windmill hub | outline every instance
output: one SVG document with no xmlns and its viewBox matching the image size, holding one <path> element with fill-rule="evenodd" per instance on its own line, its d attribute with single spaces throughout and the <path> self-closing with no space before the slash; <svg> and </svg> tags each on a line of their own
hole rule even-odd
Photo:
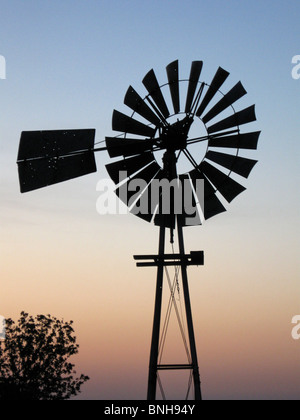
<svg viewBox="0 0 300 420">
<path fill-rule="evenodd" d="M 186 148 L 187 144 L 188 133 L 190 128 L 193 121 L 193 117 L 186 116 L 185 118 L 176 122 L 171 125 L 168 125 L 162 129 L 162 132 L 159 138 L 159 143 L 161 147 L 171 151 L 179 150 L 183 150 Z"/>
</svg>

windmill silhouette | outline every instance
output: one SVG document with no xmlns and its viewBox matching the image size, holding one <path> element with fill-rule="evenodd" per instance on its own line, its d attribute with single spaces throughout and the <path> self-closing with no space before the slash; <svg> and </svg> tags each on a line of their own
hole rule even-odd
<svg viewBox="0 0 300 420">
<path fill-rule="evenodd" d="M 184 237 L 184 228 L 188 226 L 201 225 L 203 221 L 227 210 L 224 206 L 246 189 L 237 178 L 247 178 L 257 161 L 243 156 L 244 151 L 257 149 L 259 131 L 242 133 L 240 127 L 256 120 L 254 104 L 237 112 L 233 105 L 247 93 L 240 81 L 224 94 L 220 90 L 230 74 L 219 66 L 210 84 L 200 81 L 203 61 L 192 62 L 188 79 L 179 79 L 179 64 L 177 59 L 166 67 L 167 82 L 160 85 L 154 71 L 150 70 L 142 80 L 148 94 L 142 98 L 131 85 L 125 94 L 124 103 L 132 111 L 130 116 L 114 109 L 112 119 L 112 130 L 118 132 L 118 136 L 105 138 L 106 147 L 95 147 L 95 129 L 38 131 L 22 132 L 17 159 L 21 192 L 26 192 L 88 174 L 96 171 L 95 151 L 107 151 L 113 161 L 106 166 L 107 172 L 116 185 L 115 193 L 129 207 L 131 212 L 140 218 L 159 227 L 159 245 L 158 254 L 134 256 L 138 267 L 157 267 L 157 277 L 154 314 L 150 357 L 147 400 L 155 400 L 158 380 L 158 370 L 190 370 L 193 380 L 195 400 L 202 400 L 201 389 L 187 272 L 187 266 L 204 264 L 204 252 L 200 251 L 185 252 Z M 180 267 L 188 335 L 189 358 L 187 364 L 160 364 L 159 359 L 163 283 L 165 270 L 169 266 Z M 168 198 L 167 212 L 164 206 L 165 195 L 162 188 L 152 194 L 153 185 L 167 179 L 174 187 Z M 170 230 L 170 242 L 174 243 L 174 236 L 177 232 L 179 253 L 166 254 L 166 230 Z M 130 187 L 130 183 L 141 179 L 145 187 L 137 197 Z M 201 157 L 193 145 L 205 144 L 205 151 Z M 184 172 L 180 174 L 179 163 L 184 159 Z M 178 197 L 190 197 L 189 205 Z M 200 181 L 202 189 L 197 188 Z"/>
</svg>

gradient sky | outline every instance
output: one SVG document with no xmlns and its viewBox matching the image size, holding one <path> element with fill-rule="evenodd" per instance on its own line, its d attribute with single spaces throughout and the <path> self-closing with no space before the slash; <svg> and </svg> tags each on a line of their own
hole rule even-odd
<svg viewBox="0 0 300 420">
<path fill-rule="evenodd" d="M 24 310 L 34 315 L 43 313 L 73 321 L 81 351 L 75 360 L 78 373 L 88 374 L 92 379 L 83 387 L 81 399 L 145 399 L 155 288 L 155 269 L 136 269 L 132 255 L 157 252 L 158 228 L 129 215 L 100 215 L 96 212 L 97 182 L 107 176 L 104 165 L 110 161 L 106 153 L 97 155 L 98 173 L 23 195 L 19 193 L 16 159 L 20 134 L 22 130 L 96 128 L 98 142 L 111 134 L 112 109 L 127 112 L 122 100 L 130 84 L 143 93 L 142 78 L 153 67 L 161 83 L 166 82 L 165 66 L 179 58 L 181 76 L 188 78 L 191 60 L 204 60 L 202 79 L 209 82 L 219 65 L 229 71 L 231 86 L 241 79 L 247 91 L 246 105 L 256 104 L 257 123 L 254 128 L 262 131 L 256 157 L 259 161 L 245 185 L 247 190 L 232 202 L 227 212 L 212 218 L 201 227 L 187 228 L 185 238 L 186 250 L 205 250 L 205 267 L 189 268 L 189 279 L 203 395 L 204 399 L 298 399 L 300 395 L 300 342 L 291 339 L 292 317 L 300 313 L 299 262 L 299 133 L 300 81 L 292 78 L 292 57 L 300 54 L 299 37 L 300 4 L 298 0 L 210 0 L 142 0 L 1 0 L 0 5 L 0 54 L 6 59 L 6 80 L 0 80 L 0 157 L 1 233 L 0 240 L 1 264 L 0 315 L 15 318 Z M 173 378 L 166 378 L 166 392 L 168 398 L 180 398 L 184 396 Z M 170 357 L 182 356 L 175 332 L 170 338 Z"/>
</svg>

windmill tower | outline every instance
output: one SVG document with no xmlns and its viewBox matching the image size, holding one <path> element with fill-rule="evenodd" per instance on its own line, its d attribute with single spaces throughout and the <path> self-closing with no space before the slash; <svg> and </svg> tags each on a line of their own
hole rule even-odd
<svg viewBox="0 0 300 420">
<path fill-rule="evenodd" d="M 210 84 L 201 81 L 202 61 L 192 61 L 189 78 L 179 79 L 179 65 L 177 59 L 166 67 L 167 82 L 160 85 L 153 70 L 149 71 L 142 81 L 147 93 L 142 98 L 131 85 L 125 94 L 124 103 L 132 111 L 129 116 L 114 109 L 112 120 L 112 129 L 120 134 L 115 137 L 105 137 L 106 147 L 95 147 L 95 129 L 22 132 L 17 160 L 21 192 L 26 192 L 88 174 L 97 171 L 94 152 L 106 150 L 113 161 L 106 166 L 107 172 L 116 185 L 115 193 L 129 208 L 131 213 L 159 227 L 159 241 L 158 254 L 134 256 L 138 267 L 157 267 L 157 277 L 150 357 L 147 400 L 155 400 L 159 370 L 190 370 L 193 380 L 195 400 L 201 400 L 200 379 L 187 273 L 187 266 L 204 264 L 203 251 L 185 252 L 184 229 L 188 226 L 202 225 L 203 221 L 227 210 L 224 206 L 246 189 L 237 178 L 247 178 L 257 161 L 243 156 L 246 150 L 256 150 L 260 131 L 242 133 L 240 127 L 256 120 L 254 105 L 238 111 L 232 106 L 247 93 L 240 81 L 224 94 L 221 89 L 230 74 L 219 66 Z M 185 364 L 160 364 L 159 359 L 163 281 L 167 266 L 180 267 L 188 337 L 189 361 Z M 170 242 L 178 239 L 178 253 L 165 253 L 166 231 L 170 231 Z M 183 159 L 191 167 L 180 174 L 180 163 Z M 132 187 L 139 181 L 143 181 L 138 196 Z M 206 145 L 202 157 L 197 151 L 198 144 Z M 164 180 L 169 187 L 167 195 L 162 187 Z"/>
</svg>

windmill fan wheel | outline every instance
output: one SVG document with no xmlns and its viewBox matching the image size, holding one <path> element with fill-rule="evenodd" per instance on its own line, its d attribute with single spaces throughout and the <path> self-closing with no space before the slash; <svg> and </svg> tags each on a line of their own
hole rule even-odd
<svg viewBox="0 0 300 420">
<path fill-rule="evenodd" d="M 164 212 L 162 206 L 162 193 L 155 196 L 151 195 L 151 188 L 155 182 L 165 179 L 181 181 L 185 191 L 192 199 L 195 216 L 191 219 L 183 205 L 181 215 L 182 226 L 196 225 L 226 210 L 224 206 L 245 190 L 238 177 L 247 178 L 257 161 L 241 156 L 245 150 L 256 150 L 260 131 L 241 133 L 240 127 L 256 120 L 254 104 L 237 112 L 232 105 L 247 93 L 240 81 L 224 94 L 220 90 L 230 74 L 220 66 L 209 84 L 200 80 L 203 65 L 203 61 L 192 61 L 189 79 L 179 79 L 179 65 L 177 60 L 166 66 L 167 83 L 160 85 L 153 69 L 148 72 L 142 82 L 148 93 L 143 99 L 131 85 L 125 95 L 124 104 L 133 111 L 130 116 L 114 109 L 112 119 L 112 130 L 120 133 L 115 137 L 106 137 L 106 145 L 109 155 L 114 161 L 106 166 L 109 175 L 117 186 L 115 193 L 129 208 L 132 213 L 149 222 L 154 222 L 157 226 L 174 227 L 174 208 L 170 207 L 169 214 Z M 198 143 L 207 145 L 203 156 L 191 152 L 190 147 Z M 178 170 L 178 163 L 183 157 L 192 168 L 181 175 Z M 130 188 L 130 182 L 142 179 L 144 187 L 138 194 Z M 195 185 L 199 179 L 203 184 L 202 196 L 203 206 L 198 205 L 201 201 Z M 204 133 L 192 133 L 193 124 L 198 127 L 200 120 Z M 159 152 L 163 153 L 162 162 L 156 157 Z M 146 209 L 141 204 L 142 200 L 147 203 Z"/>
</svg>

